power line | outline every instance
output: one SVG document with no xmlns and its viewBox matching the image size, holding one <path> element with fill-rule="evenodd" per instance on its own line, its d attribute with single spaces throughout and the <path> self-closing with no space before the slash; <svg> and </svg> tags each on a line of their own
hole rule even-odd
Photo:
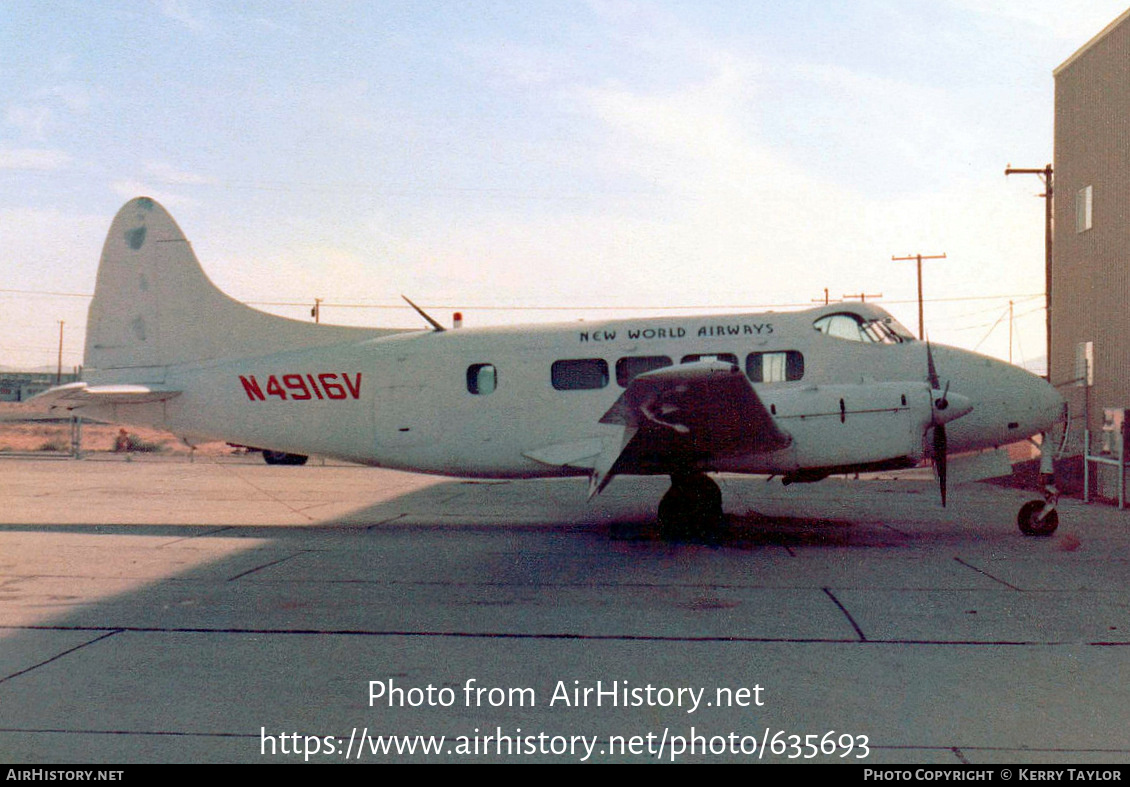
<svg viewBox="0 0 1130 787">
<path fill-rule="evenodd" d="M 993 323 L 989 330 L 973 349 L 978 350 L 991 335 L 996 328 L 1005 318 L 1009 316 L 1010 308 L 1006 308 L 999 318 Z M 1014 321 L 1035 312 L 1041 311 L 1043 307 L 1036 308 L 1012 317 Z M 974 326 L 977 327 L 984 327 L 982 326 Z"/>
<path fill-rule="evenodd" d="M 11 289 L 0 288 L 0 293 L 32 295 L 39 295 L 63 297 L 73 297 L 90 298 L 94 296 L 89 293 L 77 293 L 50 291 Z"/>
<path fill-rule="evenodd" d="M 582 305 L 560 306 L 525 305 L 469 305 L 465 303 L 451 304 L 427 304 L 430 309 L 456 309 L 486 311 L 578 311 L 653 310 L 658 311 L 691 310 L 710 311 L 724 309 L 731 310 L 789 308 L 809 308 L 813 306 L 811 302 L 794 302 L 751 304 L 633 305 Z M 1015 299 L 1020 300 L 1042 297 L 1042 293 L 1026 293 L 1022 294 L 1010 294 L 925 298 L 924 302 L 935 303 Z M 337 303 L 323 301 L 322 307 L 344 308 L 395 309 L 402 310 L 410 308 L 399 304 Z M 249 305 L 270 306 L 309 307 L 309 301 L 246 301 Z M 883 300 L 883 305 L 901 305 L 917 303 L 917 299 Z"/>
<path fill-rule="evenodd" d="M 966 310 L 956 314 L 950 314 L 948 318 L 951 321 L 958 321 L 969 317 L 973 317 L 991 313 L 996 314 L 999 307 L 996 305 L 988 305 Z M 1042 298 L 1042 295 L 1031 295 L 1021 298 L 1009 298 L 1016 304 L 1024 304 L 1036 298 Z M 1043 308 L 1042 304 L 1039 308 Z"/>
<path fill-rule="evenodd" d="M 811 302 L 747 304 L 635 305 L 582 305 L 560 306 L 532 305 L 506 305 L 428 304 L 431 309 L 458 309 L 484 311 L 578 311 L 653 310 L 657 311 L 688 310 L 709 311 L 723 309 L 741 310 L 746 309 L 806 308 L 813 306 Z M 1044 293 L 1007 293 L 1005 294 L 925 298 L 924 302 L 935 303 L 998 300 L 1014 299 L 1018 300 L 1042 297 Z M 322 300 L 322 308 L 347 308 L 405 310 L 411 308 L 401 304 L 349 303 L 336 303 Z M 94 294 L 0 288 L 0 293 L 7 294 L 92 298 Z M 301 301 L 244 301 L 249 305 L 263 306 L 310 307 L 309 299 Z M 900 305 L 918 303 L 917 299 L 883 300 L 884 305 Z"/>
<path fill-rule="evenodd" d="M 972 330 L 986 327 L 991 325 L 995 326 L 1001 322 L 999 318 L 992 322 L 983 322 L 971 325 L 953 326 L 947 327 L 945 331 L 956 332 Z M 1030 315 L 1043 311 L 1042 305 L 1029 310 L 1014 314 L 1013 319 L 1019 320 Z M 1007 314 L 1008 309 L 1005 307 L 1004 313 Z M 993 313 L 997 313 L 994 308 Z"/>
<path fill-rule="evenodd" d="M 56 347 L 28 345 L 30 346 L 0 346 L 0 351 L 11 352 L 55 352 Z M 69 349 L 64 346 L 63 353 L 65 355 L 79 356 L 83 355 L 83 350 L 79 349 Z"/>
</svg>

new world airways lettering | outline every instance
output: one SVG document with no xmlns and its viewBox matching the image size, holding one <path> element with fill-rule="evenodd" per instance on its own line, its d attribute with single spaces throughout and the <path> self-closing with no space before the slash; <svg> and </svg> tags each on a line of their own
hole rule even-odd
<svg viewBox="0 0 1130 787">
<path fill-rule="evenodd" d="M 359 371 L 351 378 L 348 373 L 296 373 L 268 376 L 265 387 L 261 387 L 255 375 L 239 375 L 239 379 L 247 396 L 250 401 L 265 401 L 269 395 L 282 400 L 290 399 L 299 401 L 331 399 L 329 400 L 359 399 L 362 375 Z"/>
<path fill-rule="evenodd" d="M 627 328 L 621 334 L 621 339 L 625 335 L 630 340 L 647 339 L 681 339 L 689 336 L 704 337 L 754 336 L 772 334 L 774 330 L 772 323 L 731 323 L 729 324 L 703 325 L 697 328 L 688 329 L 684 326 L 647 328 Z M 614 342 L 619 332 L 615 329 L 602 329 L 600 330 L 578 332 L 578 338 L 581 343 L 594 342 Z"/>
</svg>

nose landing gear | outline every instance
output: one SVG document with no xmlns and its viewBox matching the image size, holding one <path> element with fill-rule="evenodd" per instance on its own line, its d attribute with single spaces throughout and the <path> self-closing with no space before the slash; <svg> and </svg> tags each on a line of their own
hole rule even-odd
<svg viewBox="0 0 1130 787">
<path fill-rule="evenodd" d="M 1041 474 L 1041 479 L 1045 482 L 1044 495 L 1044 500 L 1032 500 L 1022 506 L 1018 514 L 1017 521 L 1018 527 L 1024 535 L 1035 536 L 1048 536 L 1055 532 L 1058 527 L 1058 515 L 1056 507 L 1060 493 L 1054 483 L 1054 477 L 1050 474 Z"/>
</svg>

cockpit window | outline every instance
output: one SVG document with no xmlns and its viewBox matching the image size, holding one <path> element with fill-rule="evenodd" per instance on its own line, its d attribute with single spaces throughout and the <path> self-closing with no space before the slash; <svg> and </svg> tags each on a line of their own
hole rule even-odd
<svg viewBox="0 0 1130 787">
<path fill-rule="evenodd" d="M 897 344 L 914 338 L 896 321 L 890 317 L 879 319 L 865 319 L 859 315 L 848 313 L 837 313 L 822 317 L 814 322 L 814 330 L 827 335 L 847 340 L 868 343 Z"/>
</svg>

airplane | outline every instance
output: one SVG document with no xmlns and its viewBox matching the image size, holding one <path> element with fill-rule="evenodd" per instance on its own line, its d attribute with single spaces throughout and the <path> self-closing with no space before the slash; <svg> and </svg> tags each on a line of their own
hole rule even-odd
<svg viewBox="0 0 1130 787">
<path fill-rule="evenodd" d="M 260 312 L 227 296 L 208 279 L 183 233 L 166 210 L 149 197 L 130 200 L 114 218 L 103 250 L 88 316 L 83 380 L 49 389 L 39 402 L 99 420 L 164 428 L 193 444 L 214 439 L 264 448 L 280 463 L 316 453 L 374 466 L 459 477 L 516 478 L 588 476 L 590 500 L 619 475 L 668 475 L 672 484 L 658 504 L 658 522 L 666 532 L 711 531 L 723 522 L 722 493 L 710 473 L 778 475 L 785 484 L 815 482 L 832 475 L 909 468 L 932 458 L 945 506 L 948 454 L 994 448 L 1052 431 L 1065 417 L 1065 401 L 1046 381 L 1010 364 L 956 348 L 921 342 L 884 310 L 868 303 L 834 304 L 793 312 L 650 318 L 447 330 L 409 300 L 432 329 L 402 330 L 347 327 L 304 322 Z M 1025 535 L 1049 535 L 1058 525 L 1056 488 L 1049 481 L 1042 499 L 1025 504 L 1016 521 Z"/>
</svg>

